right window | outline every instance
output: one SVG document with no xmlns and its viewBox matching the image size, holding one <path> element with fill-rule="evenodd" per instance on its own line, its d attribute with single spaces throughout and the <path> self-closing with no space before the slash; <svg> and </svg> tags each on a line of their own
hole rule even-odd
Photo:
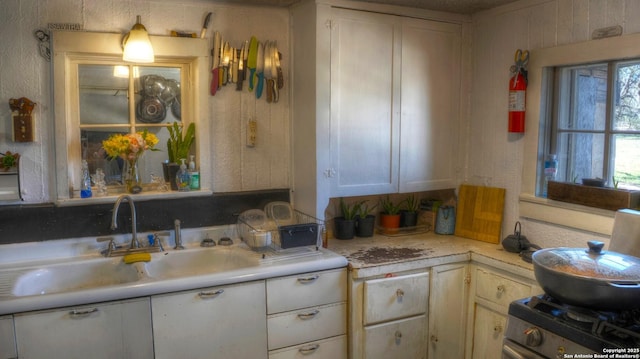
<svg viewBox="0 0 640 359">
<path fill-rule="evenodd" d="M 556 181 L 581 183 L 584 178 L 594 178 L 603 179 L 608 187 L 640 189 L 640 58 L 635 60 L 613 61 L 582 65 L 555 67 L 553 79 L 553 105 L 550 109 L 547 129 L 544 160 L 555 154 L 557 158 L 557 168 Z M 538 177 L 537 196 L 545 194 L 546 178 L 542 170 Z"/>
</svg>

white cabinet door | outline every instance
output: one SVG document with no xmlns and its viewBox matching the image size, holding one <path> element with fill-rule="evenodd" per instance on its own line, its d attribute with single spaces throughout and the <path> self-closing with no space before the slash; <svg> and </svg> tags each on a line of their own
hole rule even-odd
<svg viewBox="0 0 640 359">
<path fill-rule="evenodd" d="M 460 25 L 413 19 L 404 19 L 402 23 L 401 111 L 399 192 L 413 192 L 451 188 L 455 187 L 455 169 L 459 112 L 460 72 Z"/>
<path fill-rule="evenodd" d="M 436 266 L 431 269 L 431 285 L 429 301 L 429 336 L 428 358 L 440 358 L 463 359 L 465 346 L 466 312 L 468 297 L 468 282 L 467 278 L 468 267 L 467 263 Z"/>
<path fill-rule="evenodd" d="M 473 332 L 473 345 L 472 358 L 476 359 L 495 358 L 500 358 L 501 354 L 504 332 L 506 328 L 506 317 L 481 305 L 477 304 L 475 311 L 475 316 Z"/>
<path fill-rule="evenodd" d="M 9 315 L 0 317 L 0 359 L 4 359 L 17 358 L 14 329 L 13 317 Z"/>
<path fill-rule="evenodd" d="M 400 62 L 400 29 L 397 17 L 352 10 L 335 9 L 331 33 L 331 91 L 330 148 L 324 150 L 331 151 L 331 195 L 338 196 L 390 193 L 398 191 L 399 110 Z"/>
<path fill-rule="evenodd" d="M 20 358 L 62 358 L 69 359 L 102 358 L 106 359 L 119 358 L 137 358 L 144 359 L 153 358 L 153 344 L 149 298 L 141 298 L 132 300 L 112 302 L 86 306 L 16 314 L 14 316 L 17 347 Z"/>
<path fill-rule="evenodd" d="M 252 359 L 267 358 L 267 334 L 265 285 L 263 281 L 217 287 L 193 291 L 153 296 L 151 300 L 152 305 L 155 357 L 159 359 L 166 358 L 172 359 L 185 357 L 194 358 L 210 358 L 214 357 L 225 358 Z"/>
<path fill-rule="evenodd" d="M 427 352 L 424 336 L 427 325 L 426 316 L 423 315 L 415 317 L 365 327 L 365 340 L 366 342 L 364 359 L 374 359 L 378 358 L 383 359 L 397 358 L 408 359 L 422 359 L 426 358 Z"/>
</svg>

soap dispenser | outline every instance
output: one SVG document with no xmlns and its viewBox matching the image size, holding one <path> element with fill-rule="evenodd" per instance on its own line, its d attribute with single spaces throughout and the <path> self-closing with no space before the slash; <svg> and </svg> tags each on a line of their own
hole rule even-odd
<svg viewBox="0 0 640 359">
<path fill-rule="evenodd" d="M 187 166 L 185 163 L 185 159 L 181 159 L 180 158 L 181 162 L 180 168 L 176 175 L 176 184 L 179 192 L 180 191 L 189 191 L 190 189 L 190 176 L 188 171 L 187 170 Z"/>
<path fill-rule="evenodd" d="M 189 169 L 190 181 L 190 189 L 193 190 L 198 190 L 200 187 L 200 178 L 199 173 L 196 167 L 194 159 L 194 155 L 190 155 Z"/>
</svg>

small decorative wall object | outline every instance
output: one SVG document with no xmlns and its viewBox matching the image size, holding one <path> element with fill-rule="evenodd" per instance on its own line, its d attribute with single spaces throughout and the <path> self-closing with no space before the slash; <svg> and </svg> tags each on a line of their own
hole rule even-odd
<svg viewBox="0 0 640 359">
<path fill-rule="evenodd" d="M 35 133 L 32 111 L 36 104 L 36 103 L 25 97 L 22 97 L 18 99 L 10 99 L 9 103 L 12 113 L 13 125 L 12 138 L 14 142 L 34 142 L 34 131 Z"/>
<path fill-rule="evenodd" d="M 39 52 L 41 56 L 50 62 L 51 61 L 50 40 L 49 42 L 50 36 L 46 30 L 39 29 L 34 32 L 34 35 L 38 41 Z"/>
</svg>

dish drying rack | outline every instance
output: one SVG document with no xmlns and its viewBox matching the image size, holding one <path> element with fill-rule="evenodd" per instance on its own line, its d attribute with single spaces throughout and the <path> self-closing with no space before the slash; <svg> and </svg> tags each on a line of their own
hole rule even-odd
<svg viewBox="0 0 640 359">
<path fill-rule="evenodd" d="M 304 213 L 297 210 L 291 210 L 291 217 L 283 219 L 275 218 L 268 218 L 266 222 L 258 227 L 252 224 L 240 217 L 238 219 L 238 226 L 245 226 L 245 229 L 237 228 L 243 242 L 254 251 L 262 254 L 262 261 L 274 261 L 285 260 L 293 257 L 321 255 L 319 249 L 322 245 L 322 237 L 325 232 L 325 225 L 324 221 Z"/>
</svg>

